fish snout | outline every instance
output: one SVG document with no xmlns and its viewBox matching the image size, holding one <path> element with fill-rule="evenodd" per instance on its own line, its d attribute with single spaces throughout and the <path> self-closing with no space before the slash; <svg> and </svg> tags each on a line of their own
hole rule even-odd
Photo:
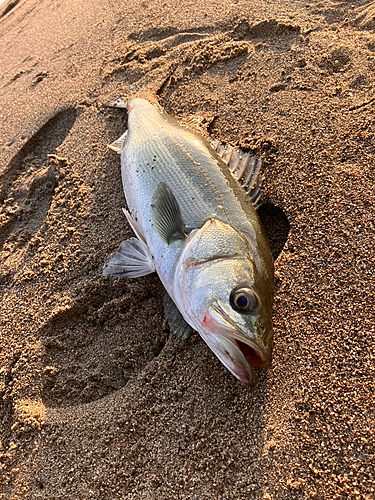
<svg viewBox="0 0 375 500">
<path fill-rule="evenodd" d="M 218 335 L 229 339 L 237 348 L 245 359 L 249 366 L 256 367 L 270 367 L 272 360 L 272 351 L 273 347 L 272 334 L 272 325 L 265 325 L 260 318 L 254 322 L 250 329 L 249 324 L 242 323 L 238 323 L 232 319 L 217 302 L 207 309 L 203 322 L 204 326 L 209 328 Z"/>
</svg>

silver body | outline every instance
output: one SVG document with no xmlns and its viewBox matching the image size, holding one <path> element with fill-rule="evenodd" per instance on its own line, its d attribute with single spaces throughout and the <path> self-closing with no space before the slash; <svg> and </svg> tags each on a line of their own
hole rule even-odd
<svg viewBox="0 0 375 500">
<path fill-rule="evenodd" d="M 256 211 L 244 191 L 231 174 L 227 166 L 205 139 L 195 132 L 181 126 L 158 108 L 144 99 L 132 99 L 126 103 L 128 114 L 128 132 L 121 154 L 121 169 L 124 192 L 130 213 L 146 243 L 157 273 L 168 293 L 188 323 L 197 330 L 215 353 L 234 375 L 245 384 L 252 385 L 256 378 L 250 366 L 243 366 L 246 361 L 235 359 L 235 355 L 231 352 L 232 346 L 240 351 L 236 339 L 253 349 L 257 358 L 255 366 L 268 366 L 271 360 L 272 342 L 272 317 L 273 262 L 269 246 Z M 186 231 L 186 237 L 166 243 L 154 229 L 152 199 L 161 183 L 165 183 L 172 192 L 177 201 Z M 259 303 L 257 319 L 243 321 L 233 316 L 229 301 L 231 288 L 246 280 L 255 288 Z M 218 307 L 210 305 L 225 302 L 227 296 L 228 303 L 220 306 L 220 318 L 215 317 Z M 212 321 L 207 322 L 207 316 L 220 323 L 212 326 Z M 216 298 L 215 285 L 219 290 Z"/>
</svg>

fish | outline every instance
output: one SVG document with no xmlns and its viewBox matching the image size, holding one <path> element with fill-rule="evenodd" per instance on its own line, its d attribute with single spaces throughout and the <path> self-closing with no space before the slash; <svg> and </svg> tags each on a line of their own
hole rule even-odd
<svg viewBox="0 0 375 500">
<path fill-rule="evenodd" d="M 194 329 L 223 364 L 243 385 L 252 387 L 259 381 L 255 367 L 267 367 L 271 366 L 273 345 L 272 316 L 274 265 L 269 244 L 256 209 L 261 192 L 260 159 L 239 153 L 218 143 L 214 146 L 201 134 L 177 121 L 159 106 L 139 97 L 129 99 L 119 98 L 109 104 L 114 107 L 127 109 L 128 127 L 125 134 L 108 146 L 121 155 L 121 173 L 124 192 L 128 209 L 122 209 L 136 236 L 123 242 L 119 251 L 112 256 L 103 268 L 103 275 L 136 278 L 156 271 L 167 293 L 164 309 L 171 328 L 184 337 Z M 233 157 L 231 163 L 224 161 L 228 155 Z"/>
</svg>

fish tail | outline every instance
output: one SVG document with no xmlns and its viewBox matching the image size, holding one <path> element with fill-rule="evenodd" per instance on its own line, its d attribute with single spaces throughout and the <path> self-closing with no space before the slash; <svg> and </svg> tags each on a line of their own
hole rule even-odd
<svg viewBox="0 0 375 500">
<path fill-rule="evenodd" d="M 129 99 L 125 97 L 120 97 L 108 103 L 108 106 L 111 107 L 119 108 L 123 108 L 127 110 L 128 108 Z"/>
</svg>

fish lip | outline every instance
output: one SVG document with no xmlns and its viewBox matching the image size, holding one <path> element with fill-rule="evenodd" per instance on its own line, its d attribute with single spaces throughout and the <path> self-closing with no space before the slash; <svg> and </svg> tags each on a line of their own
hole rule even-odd
<svg viewBox="0 0 375 500">
<path fill-rule="evenodd" d="M 252 366 L 248 365 L 248 372 L 247 370 L 243 370 L 240 374 L 238 373 L 235 375 L 238 380 L 245 386 L 251 387 L 255 387 L 258 383 L 259 382 L 259 378 L 256 372 L 252 367 Z"/>
<path fill-rule="evenodd" d="M 251 387 L 255 387 L 259 380 L 257 373 L 252 366 L 250 366 L 235 340 L 217 334 L 210 331 L 205 328 L 197 330 L 203 339 L 223 364 L 244 386 Z M 225 349 L 217 349 L 217 342 L 222 345 L 224 340 Z M 223 357 L 223 352 L 227 352 Z"/>
<path fill-rule="evenodd" d="M 259 344 L 253 340 L 248 338 L 246 334 L 241 332 L 240 327 L 234 323 L 232 319 L 227 315 L 217 302 L 208 307 L 218 313 L 224 320 L 228 326 L 225 332 L 226 335 L 221 332 L 217 332 L 217 335 L 225 337 L 233 342 L 241 352 L 244 357 L 250 366 L 261 367 L 270 367 L 273 358 L 267 353 L 263 347 L 259 346 Z"/>
</svg>

